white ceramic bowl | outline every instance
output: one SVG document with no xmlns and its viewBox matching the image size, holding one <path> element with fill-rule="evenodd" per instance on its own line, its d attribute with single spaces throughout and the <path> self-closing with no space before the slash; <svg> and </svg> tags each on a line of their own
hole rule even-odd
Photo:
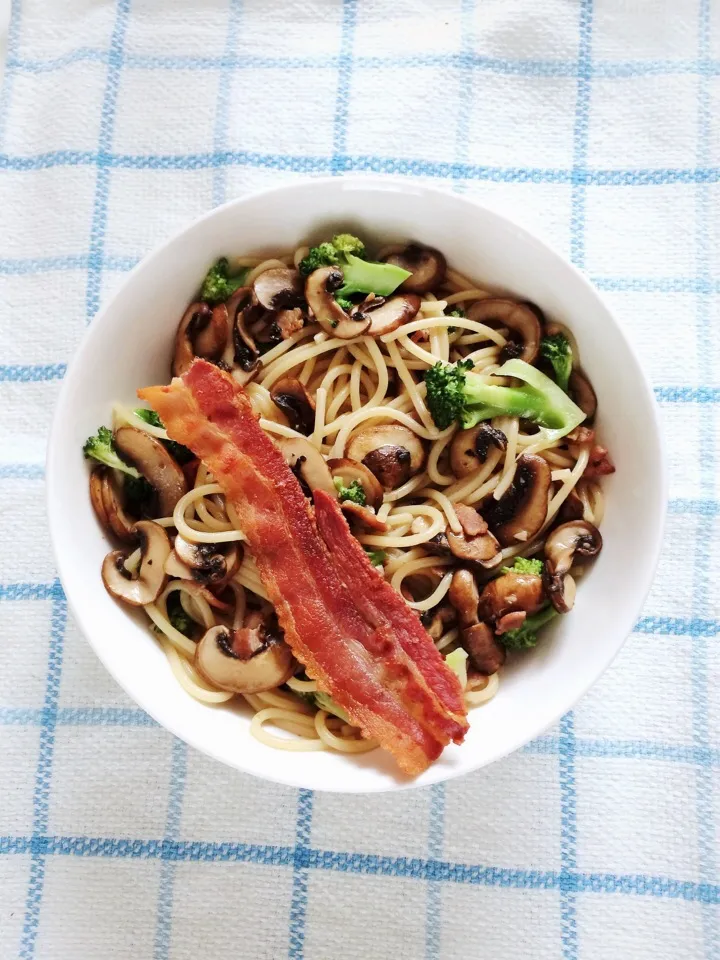
<svg viewBox="0 0 720 960">
<path fill-rule="evenodd" d="M 117 681 L 159 723 L 190 744 L 239 770 L 286 784 L 333 791 L 368 792 L 431 784 L 479 768 L 526 744 L 568 711 L 608 667 L 631 629 L 651 584 L 660 546 L 666 495 L 658 417 L 653 394 L 624 334 L 594 288 L 567 261 L 513 222 L 461 197 L 404 182 L 363 179 L 310 180 L 230 202 L 199 219 L 144 260 L 95 319 L 67 372 L 55 415 L 48 452 L 47 477 L 49 520 L 59 573 L 73 613 L 94 650 Z M 168 382 L 172 341 L 179 319 L 209 265 L 222 254 L 265 254 L 290 250 L 307 240 L 325 238 L 339 227 L 378 243 L 409 238 L 441 248 L 452 266 L 481 283 L 534 301 L 550 316 L 568 324 L 577 338 L 583 362 L 599 397 L 598 429 L 616 464 L 617 473 L 606 479 L 607 512 L 602 526 L 605 549 L 579 586 L 575 609 L 547 630 L 538 648 L 503 669 L 499 692 L 492 702 L 471 712 L 471 728 L 463 747 L 448 747 L 439 761 L 414 781 L 398 776 L 393 760 L 381 749 L 358 758 L 331 753 L 277 752 L 250 737 L 248 716 L 240 707 L 207 707 L 190 698 L 176 682 L 143 617 L 116 603 L 103 588 L 99 567 L 110 546 L 93 513 L 88 494 L 88 468 L 81 451 L 84 440 L 109 419 L 113 401 L 132 401 L 139 386 Z"/>
</svg>

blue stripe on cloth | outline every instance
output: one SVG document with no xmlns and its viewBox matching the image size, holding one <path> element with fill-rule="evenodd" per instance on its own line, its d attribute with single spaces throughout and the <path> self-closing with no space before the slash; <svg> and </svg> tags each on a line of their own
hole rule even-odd
<svg viewBox="0 0 720 960">
<path fill-rule="evenodd" d="M 63 363 L 55 364 L 23 365 L 0 365 L 0 382 L 41 382 L 62 379 L 66 373 L 67 365 Z"/>
<path fill-rule="evenodd" d="M 0 274 L 13 275 L 20 275 L 54 271 L 77 270 L 83 270 L 87 268 L 88 256 L 84 255 L 67 255 L 69 256 L 56 257 L 5 259 L 0 260 Z"/>
<path fill-rule="evenodd" d="M 67 614 L 67 605 L 61 586 L 57 583 L 53 585 L 49 659 L 47 667 L 46 685 L 33 799 L 33 839 L 44 837 L 47 833 L 49 821 L 49 806 L 55 739 L 55 730 Z M 46 857 L 42 851 L 32 851 L 24 921 L 19 955 L 22 960 L 33 960 L 44 888 Z"/>
<path fill-rule="evenodd" d="M 342 173 L 346 168 L 345 164 L 347 152 L 347 131 L 352 82 L 354 42 L 354 36 L 357 14 L 357 0 L 343 0 L 337 86 L 333 124 L 333 151 L 329 170 L 336 175 Z"/>
<path fill-rule="evenodd" d="M 309 860 L 313 807 L 313 794 L 311 790 L 302 789 L 298 791 L 296 829 L 296 842 L 292 854 L 293 877 L 290 913 L 288 960 L 302 960 L 304 953 L 305 930 L 308 895 Z"/>
<path fill-rule="evenodd" d="M 430 789 L 428 836 L 428 884 L 426 906 L 425 939 L 425 960 L 438 960 L 440 953 L 442 910 L 442 889 L 432 865 L 442 858 L 444 842 L 444 831 L 446 786 L 443 782 L 433 785 Z"/>
<path fill-rule="evenodd" d="M 232 73 L 231 61 L 237 38 L 242 12 L 242 0 L 230 0 L 229 4 L 225 43 L 224 61 L 219 78 L 213 141 L 215 152 L 221 152 L 227 149 L 231 97 Z M 213 172 L 213 188 L 212 199 L 214 207 L 222 204 L 226 198 L 226 173 L 224 167 L 218 167 Z"/>
<path fill-rule="evenodd" d="M 130 9 L 130 0 L 117 0 L 109 53 L 107 74 L 101 114 L 97 156 L 97 173 L 91 225 L 86 302 L 86 319 L 89 323 L 97 312 L 100 297 L 105 246 L 110 180 L 110 152 L 112 147 L 115 118 L 121 75 L 124 44 Z"/>
<path fill-rule="evenodd" d="M 17 583 L 0 584 L 0 601 L 25 600 L 43 600 L 53 598 L 58 587 L 57 582 L 47 583 L 37 583 L 19 582 Z"/>
<path fill-rule="evenodd" d="M 187 745 L 174 737 L 171 748 L 172 754 L 169 797 L 159 885 L 158 904 L 153 960 L 167 960 L 170 953 L 172 922 L 172 914 L 176 860 L 170 854 L 172 841 L 177 840 L 180 830 L 182 807 L 187 769 Z"/>
</svg>

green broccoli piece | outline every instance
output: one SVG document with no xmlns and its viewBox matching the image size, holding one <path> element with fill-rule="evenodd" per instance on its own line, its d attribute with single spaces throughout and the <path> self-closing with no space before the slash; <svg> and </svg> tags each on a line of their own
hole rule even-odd
<svg viewBox="0 0 720 960">
<path fill-rule="evenodd" d="M 485 376 L 471 372 L 472 361 L 461 361 L 453 365 L 438 363 L 425 372 L 427 403 L 434 421 L 439 429 L 446 429 L 456 420 L 465 429 L 472 427 L 481 421 L 504 415 L 528 419 L 547 429 L 545 440 L 558 439 L 573 430 L 585 417 L 584 413 L 552 380 L 536 368 L 518 359 L 510 359 L 495 373 L 522 381 L 522 387 L 504 387 L 488 383 Z"/>
<path fill-rule="evenodd" d="M 336 297 L 335 299 L 344 311 L 348 314 L 354 308 L 355 304 L 350 300 L 343 297 Z"/>
<path fill-rule="evenodd" d="M 554 607 L 549 605 L 534 615 L 528 616 L 519 628 L 500 634 L 497 639 L 504 646 L 508 649 L 517 650 L 524 650 L 534 647 L 538 642 L 537 631 L 546 624 L 555 618 L 558 614 Z"/>
<path fill-rule="evenodd" d="M 387 558 L 386 552 L 382 550 L 375 550 L 371 547 L 365 545 L 364 549 L 368 555 L 370 561 L 373 566 L 382 566 Z"/>
<path fill-rule="evenodd" d="M 449 316 L 463 318 L 466 316 L 465 312 L 459 308 L 455 308 L 445 315 Z M 454 326 L 448 326 L 448 332 L 452 334 L 457 331 L 458 327 Z"/>
<path fill-rule="evenodd" d="M 187 614 L 182 605 L 178 591 L 174 591 L 167 597 L 167 604 L 168 620 L 175 629 L 189 637 L 193 634 L 194 620 Z"/>
<path fill-rule="evenodd" d="M 203 281 L 200 295 L 201 299 L 211 305 L 225 302 L 239 287 L 243 286 L 248 270 L 243 270 L 235 276 L 230 276 L 228 258 L 220 258 L 213 267 L 211 267 Z"/>
<path fill-rule="evenodd" d="M 336 299 L 347 301 L 352 294 L 361 293 L 373 293 L 379 296 L 389 296 L 411 273 L 390 263 L 373 263 L 365 260 L 365 246 L 359 239 L 349 234 L 338 234 L 329 242 L 322 243 L 312 248 L 300 264 L 300 273 L 306 276 L 322 266 L 335 266 L 342 270 L 344 281 L 343 285 L 336 293 Z"/>
<path fill-rule="evenodd" d="M 194 454 L 186 447 L 172 440 L 161 440 L 168 451 L 178 464 L 182 466 L 194 458 Z M 159 416 L 154 410 L 143 408 L 138 408 L 134 410 L 135 415 L 147 423 L 158 428 L 164 429 L 164 425 Z"/>
<path fill-rule="evenodd" d="M 334 478 L 334 484 L 338 493 L 338 497 L 340 501 L 350 501 L 361 506 L 367 506 L 367 498 L 362 484 L 359 480 L 355 479 L 347 486 L 343 483 L 342 478 Z"/>
<path fill-rule="evenodd" d="M 315 703 L 318 708 L 334 715 L 338 717 L 346 723 L 350 723 L 349 717 L 341 707 L 327 694 L 320 692 L 312 693 Z"/>
<path fill-rule="evenodd" d="M 83 447 L 83 452 L 86 458 L 91 458 L 111 468 L 119 470 L 133 478 L 140 478 L 141 474 L 133 467 L 124 462 L 120 457 L 115 448 L 112 431 L 108 427 L 101 426 L 98 430 L 97 435 L 89 437 Z"/>
<path fill-rule="evenodd" d="M 568 392 L 569 379 L 572 369 L 573 359 L 572 350 L 569 339 L 561 332 L 542 338 L 540 345 L 540 352 L 542 357 L 549 361 L 553 369 L 556 381 L 563 391 Z"/>
<path fill-rule="evenodd" d="M 505 566 L 500 569 L 502 573 L 509 573 L 532 574 L 540 576 L 543 572 L 544 565 L 542 561 L 536 558 L 515 557 L 513 566 Z"/>
</svg>

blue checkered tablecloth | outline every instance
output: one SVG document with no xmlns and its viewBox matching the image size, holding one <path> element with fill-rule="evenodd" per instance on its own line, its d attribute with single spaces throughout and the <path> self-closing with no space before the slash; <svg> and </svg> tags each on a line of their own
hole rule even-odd
<svg viewBox="0 0 720 960">
<path fill-rule="evenodd" d="M 720 527 L 718 523 L 720 426 L 720 0 L 117 0 L 13 0 L 0 128 L 0 957 L 69 960 L 179 960 L 223 956 L 301 960 L 682 960 L 720 957 L 717 831 L 720 820 Z M 667 439 L 672 488 L 665 548 L 654 591 L 620 658 L 574 712 L 524 750 L 470 777 L 420 791 L 360 798 L 288 790 L 236 774 L 177 742 L 131 703 L 101 667 L 69 617 L 50 553 L 43 506 L 43 458 L 47 428 L 66 365 L 89 322 L 128 269 L 157 242 L 213 205 L 252 189 L 317 174 L 351 175 L 357 171 L 401 175 L 463 192 L 526 222 L 574 260 L 604 292 L 639 350 L 655 385 Z"/>
</svg>

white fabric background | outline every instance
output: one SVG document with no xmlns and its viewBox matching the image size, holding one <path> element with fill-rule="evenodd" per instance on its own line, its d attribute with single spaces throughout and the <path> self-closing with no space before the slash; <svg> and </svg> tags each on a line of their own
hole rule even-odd
<svg viewBox="0 0 720 960">
<path fill-rule="evenodd" d="M 692 960 L 719 957 L 717 855 L 720 690 L 719 489 L 718 182 L 720 178 L 720 2 L 714 0 L 303 0 L 15 0 L 0 117 L 0 824 L 0 958 L 84 959 L 213 957 L 378 960 L 453 958 Z M 42 468 L 46 433 L 65 366 L 97 309 L 126 271 L 159 240 L 224 198 L 310 174 L 397 173 L 468 193 L 528 224 L 584 269 L 604 292 L 634 341 L 654 382 L 666 434 L 671 484 L 666 543 L 655 587 L 635 631 L 614 666 L 558 728 L 506 761 L 446 786 L 394 796 L 356 798 L 298 793 L 235 774 L 176 742 L 135 707 L 105 673 L 67 615 L 50 552 L 44 517 Z"/>
</svg>

